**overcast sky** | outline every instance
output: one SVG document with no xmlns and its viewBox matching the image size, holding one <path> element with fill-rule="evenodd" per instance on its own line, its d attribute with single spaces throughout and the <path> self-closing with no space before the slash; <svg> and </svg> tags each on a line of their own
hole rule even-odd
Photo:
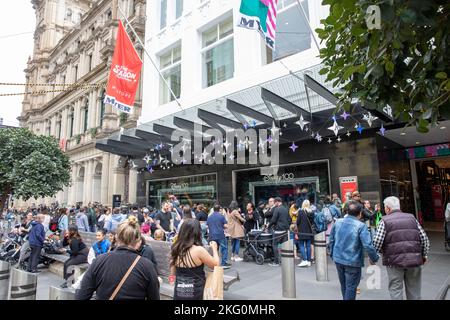
<svg viewBox="0 0 450 320">
<path fill-rule="evenodd" d="M 25 83 L 25 76 L 23 71 L 26 67 L 27 61 L 33 50 L 33 35 L 35 27 L 35 14 L 30 0 L 0 0 L 0 83 Z M 0 118 L 4 118 L 4 124 L 18 126 L 19 124 L 16 118 L 21 114 L 23 96 L 4 97 L 0 95 Z M 17 93 L 24 92 L 25 86 L 2 86 L 0 88 L 0 94 L 7 93 Z"/>
</svg>

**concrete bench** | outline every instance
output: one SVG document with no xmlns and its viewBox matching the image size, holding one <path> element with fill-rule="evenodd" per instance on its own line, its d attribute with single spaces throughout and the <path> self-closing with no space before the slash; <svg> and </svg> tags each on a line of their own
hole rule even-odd
<svg viewBox="0 0 450 320">
<path fill-rule="evenodd" d="M 170 274 L 170 256 L 172 243 L 161 241 L 147 240 L 146 244 L 151 247 L 157 262 L 157 270 L 158 276 L 162 278 L 163 282 L 160 286 L 160 294 L 162 299 L 169 299 L 173 298 L 174 290 L 174 286 L 170 285 L 168 281 Z M 223 285 L 224 290 L 228 290 L 231 285 L 236 282 L 240 280 L 238 271 L 235 275 L 224 274 Z M 208 245 L 206 250 L 211 251 Z"/>
<path fill-rule="evenodd" d="M 43 256 L 57 263 L 51 263 L 49 270 L 63 277 L 63 265 L 70 257 L 70 255 L 66 253 L 64 254 L 54 254 L 44 253 Z M 80 231 L 79 233 L 82 239 L 86 246 L 90 249 L 96 241 L 96 233 L 86 232 Z M 88 263 L 78 265 L 72 266 L 74 269 L 74 277 L 73 281 L 75 282 L 79 277 L 82 274 L 90 267 Z"/>
</svg>

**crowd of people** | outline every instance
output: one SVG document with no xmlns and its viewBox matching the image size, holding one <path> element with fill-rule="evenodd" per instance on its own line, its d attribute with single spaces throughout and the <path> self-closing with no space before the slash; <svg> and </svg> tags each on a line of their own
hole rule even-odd
<svg viewBox="0 0 450 320">
<path fill-rule="evenodd" d="M 2 217 L 12 226 L 15 220 L 21 219 L 21 226 L 16 231 L 29 236 L 32 257 L 28 272 L 37 272 L 38 256 L 46 235 L 55 233 L 61 236 L 54 236 L 61 251 L 69 254 L 71 258 L 64 263 L 64 279 L 68 280 L 71 275 L 68 270 L 71 265 L 89 263 L 90 267 L 76 286 L 78 299 L 90 299 L 94 293 L 98 299 L 159 299 L 159 283 L 154 256 L 146 242 L 150 240 L 173 242 L 170 267 L 172 275 L 169 279 L 174 285 L 174 299 L 201 299 L 205 282 L 204 266 L 230 268 L 233 263 L 242 261 L 241 247 L 248 234 L 258 229 L 273 235 L 271 265 L 275 267 L 280 265 L 279 245 L 291 237 L 295 245 L 295 257 L 302 259 L 298 266 L 302 268 L 309 267 L 314 263 L 314 235 L 325 231 L 330 257 L 335 262 L 344 299 L 355 299 L 361 277 L 361 269 L 364 265 L 365 250 L 371 263 L 376 263 L 379 258 L 378 254 L 383 252 L 383 265 L 388 267 L 389 289 L 393 300 L 402 298 L 403 282 L 407 287 L 407 298 L 420 299 L 420 267 L 427 259 L 429 244 L 426 234 L 413 215 L 400 212 L 400 201 L 394 197 L 385 198 L 383 214 L 379 203 L 374 206 L 367 200 L 362 200 L 359 191 L 347 194 L 344 202 L 335 194 L 323 197 L 314 204 L 305 194 L 286 206 L 280 197 L 269 198 L 267 202 L 261 201 L 256 205 L 250 202 L 242 209 L 235 200 L 225 207 L 216 202 L 209 209 L 204 204 L 182 205 L 174 195 L 169 195 L 159 210 L 149 207 L 113 208 L 91 203 L 86 207 L 60 208 L 57 204 L 50 207 L 34 207 L 22 212 L 5 212 Z M 88 250 L 79 231 L 96 232 L 96 242 Z M 229 244 L 231 244 L 231 257 L 228 261 Z M 204 248 L 210 245 L 211 253 Z M 118 279 L 122 279 L 117 287 Z"/>
</svg>

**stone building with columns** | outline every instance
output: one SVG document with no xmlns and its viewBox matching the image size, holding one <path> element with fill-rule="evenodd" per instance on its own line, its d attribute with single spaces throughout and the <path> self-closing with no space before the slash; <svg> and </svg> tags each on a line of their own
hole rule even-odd
<svg viewBox="0 0 450 320">
<path fill-rule="evenodd" d="M 134 113 L 129 115 L 121 114 L 109 105 L 103 103 L 103 99 L 111 61 L 114 49 L 119 14 L 113 5 L 116 1 L 106 0 L 31 0 L 36 13 L 36 24 L 34 50 L 25 70 L 27 87 L 26 92 L 48 91 L 25 95 L 19 119 L 22 127 L 27 127 L 37 134 L 50 135 L 58 140 L 61 148 L 68 154 L 72 162 L 71 185 L 58 193 L 53 198 L 31 199 L 27 202 L 17 201 L 15 206 L 26 206 L 32 203 L 47 204 L 57 201 L 61 204 L 100 202 L 106 205 L 111 205 L 113 195 L 118 194 L 122 196 L 122 201 L 133 202 L 136 195 L 136 173 L 128 168 L 126 160 L 94 148 L 95 140 L 107 137 L 123 128 L 135 127 L 141 112 L 141 84 L 136 97 Z M 145 25 L 145 0 L 117 0 L 118 4 L 142 39 L 144 35 Z M 142 49 L 136 44 L 136 48 L 142 57 Z M 45 88 L 33 84 L 48 84 Z"/>
</svg>

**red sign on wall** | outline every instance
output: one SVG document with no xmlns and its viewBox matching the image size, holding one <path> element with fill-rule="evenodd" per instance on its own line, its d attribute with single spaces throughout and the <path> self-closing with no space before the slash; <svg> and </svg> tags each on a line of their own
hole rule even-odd
<svg viewBox="0 0 450 320">
<path fill-rule="evenodd" d="M 357 176 L 353 176 L 349 177 L 339 177 L 341 198 L 342 202 L 346 202 L 347 201 L 351 199 L 346 199 L 346 193 L 348 192 L 352 193 L 354 191 L 358 190 L 358 183 Z"/>
<path fill-rule="evenodd" d="M 67 140 L 63 138 L 64 139 L 60 139 L 59 144 L 59 146 L 62 151 L 66 151 L 66 144 Z"/>
</svg>

